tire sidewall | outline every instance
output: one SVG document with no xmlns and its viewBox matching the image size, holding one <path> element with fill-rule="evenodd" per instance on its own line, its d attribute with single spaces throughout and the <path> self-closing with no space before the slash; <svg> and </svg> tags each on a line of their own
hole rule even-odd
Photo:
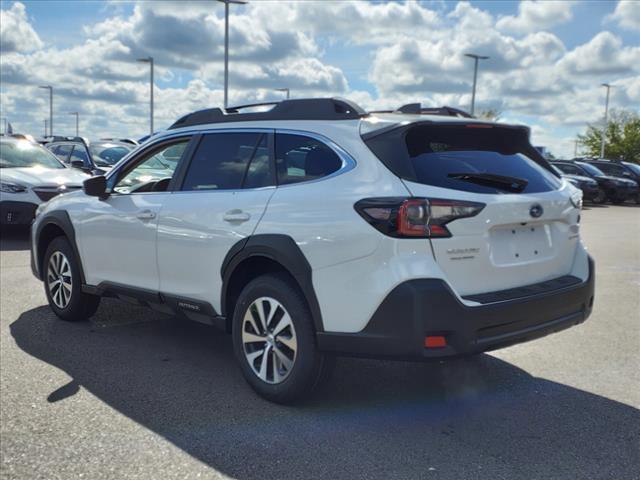
<svg viewBox="0 0 640 480">
<path fill-rule="evenodd" d="M 300 291 L 285 278 L 279 275 L 264 275 L 250 282 L 242 292 L 235 307 L 232 326 L 232 331 L 234 350 L 238 362 L 245 378 L 256 392 L 269 400 L 281 403 L 294 401 L 313 389 L 316 379 L 314 373 L 320 369 L 318 363 L 322 361 L 315 344 L 315 338 L 310 311 Z M 259 297 L 270 297 L 280 302 L 289 314 L 295 329 L 297 345 L 296 357 L 294 365 L 291 371 L 284 381 L 278 384 L 270 384 L 263 381 L 255 374 L 246 359 L 242 339 L 243 318 L 250 305 Z"/>
</svg>

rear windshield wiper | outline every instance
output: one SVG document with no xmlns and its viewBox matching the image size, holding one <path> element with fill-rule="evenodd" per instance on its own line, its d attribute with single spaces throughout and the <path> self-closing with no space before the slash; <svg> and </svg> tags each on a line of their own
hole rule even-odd
<svg viewBox="0 0 640 480">
<path fill-rule="evenodd" d="M 515 193 L 519 193 L 523 191 L 528 184 L 528 180 L 516 177 L 498 175 L 494 174 L 469 172 L 467 173 L 453 173 L 447 174 L 448 178 L 452 178 L 489 187 L 492 187 Z"/>
</svg>

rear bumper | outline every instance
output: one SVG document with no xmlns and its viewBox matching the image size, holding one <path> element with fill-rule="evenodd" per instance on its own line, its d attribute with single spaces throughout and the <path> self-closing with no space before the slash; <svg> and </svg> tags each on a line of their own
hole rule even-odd
<svg viewBox="0 0 640 480">
<path fill-rule="evenodd" d="M 30 225 L 35 215 L 35 211 L 38 205 L 28 202 L 2 201 L 0 204 L 0 224 L 5 225 L 24 225 L 22 226 Z"/>
<path fill-rule="evenodd" d="M 593 304 L 595 277 L 594 261 L 589 257 L 589 276 L 587 281 L 564 288 L 516 299 L 471 307 L 462 304 L 444 281 L 437 279 L 421 279 L 408 281 L 399 285 L 386 298 L 375 313 L 365 329 L 357 333 L 318 332 L 317 339 L 320 350 L 344 355 L 409 359 L 440 359 L 467 355 L 500 348 L 538 338 L 565 329 L 583 322 L 590 315 Z M 431 335 L 445 336 L 447 345 L 439 348 L 424 348 L 424 338 Z"/>
</svg>

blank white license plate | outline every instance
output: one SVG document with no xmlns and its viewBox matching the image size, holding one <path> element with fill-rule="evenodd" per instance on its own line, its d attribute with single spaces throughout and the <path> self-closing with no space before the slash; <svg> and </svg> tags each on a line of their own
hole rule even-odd
<svg viewBox="0 0 640 480">
<path fill-rule="evenodd" d="M 543 260 L 553 255 L 553 238 L 551 232 L 551 227 L 547 224 L 538 224 L 532 225 L 494 228 L 490 232 L 491 256 L 494 264 L 499 265 L 504 265 Z"/>
</svg>

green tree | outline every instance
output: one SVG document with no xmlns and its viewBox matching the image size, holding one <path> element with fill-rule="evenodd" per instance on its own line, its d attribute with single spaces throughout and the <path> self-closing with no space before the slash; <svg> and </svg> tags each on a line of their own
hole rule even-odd
<svg viewBox="0 0 640 480">
<path fill-rule="evenodd" d="M 610 159 L 621 160 L 640 163 L 640 117 L 637 112 L 626 110 L 614 110 L 611 114 L 610 118 L 607 124 L 604 157 Z M 588 125 L 586 132 L 578 136 L 578 140 L 582 147 L 582 151 L 587 155 L 596 158 L 600 156 L 601 147 L 602 131 L 601 127 L 592 125 Z"/>
</svg>

